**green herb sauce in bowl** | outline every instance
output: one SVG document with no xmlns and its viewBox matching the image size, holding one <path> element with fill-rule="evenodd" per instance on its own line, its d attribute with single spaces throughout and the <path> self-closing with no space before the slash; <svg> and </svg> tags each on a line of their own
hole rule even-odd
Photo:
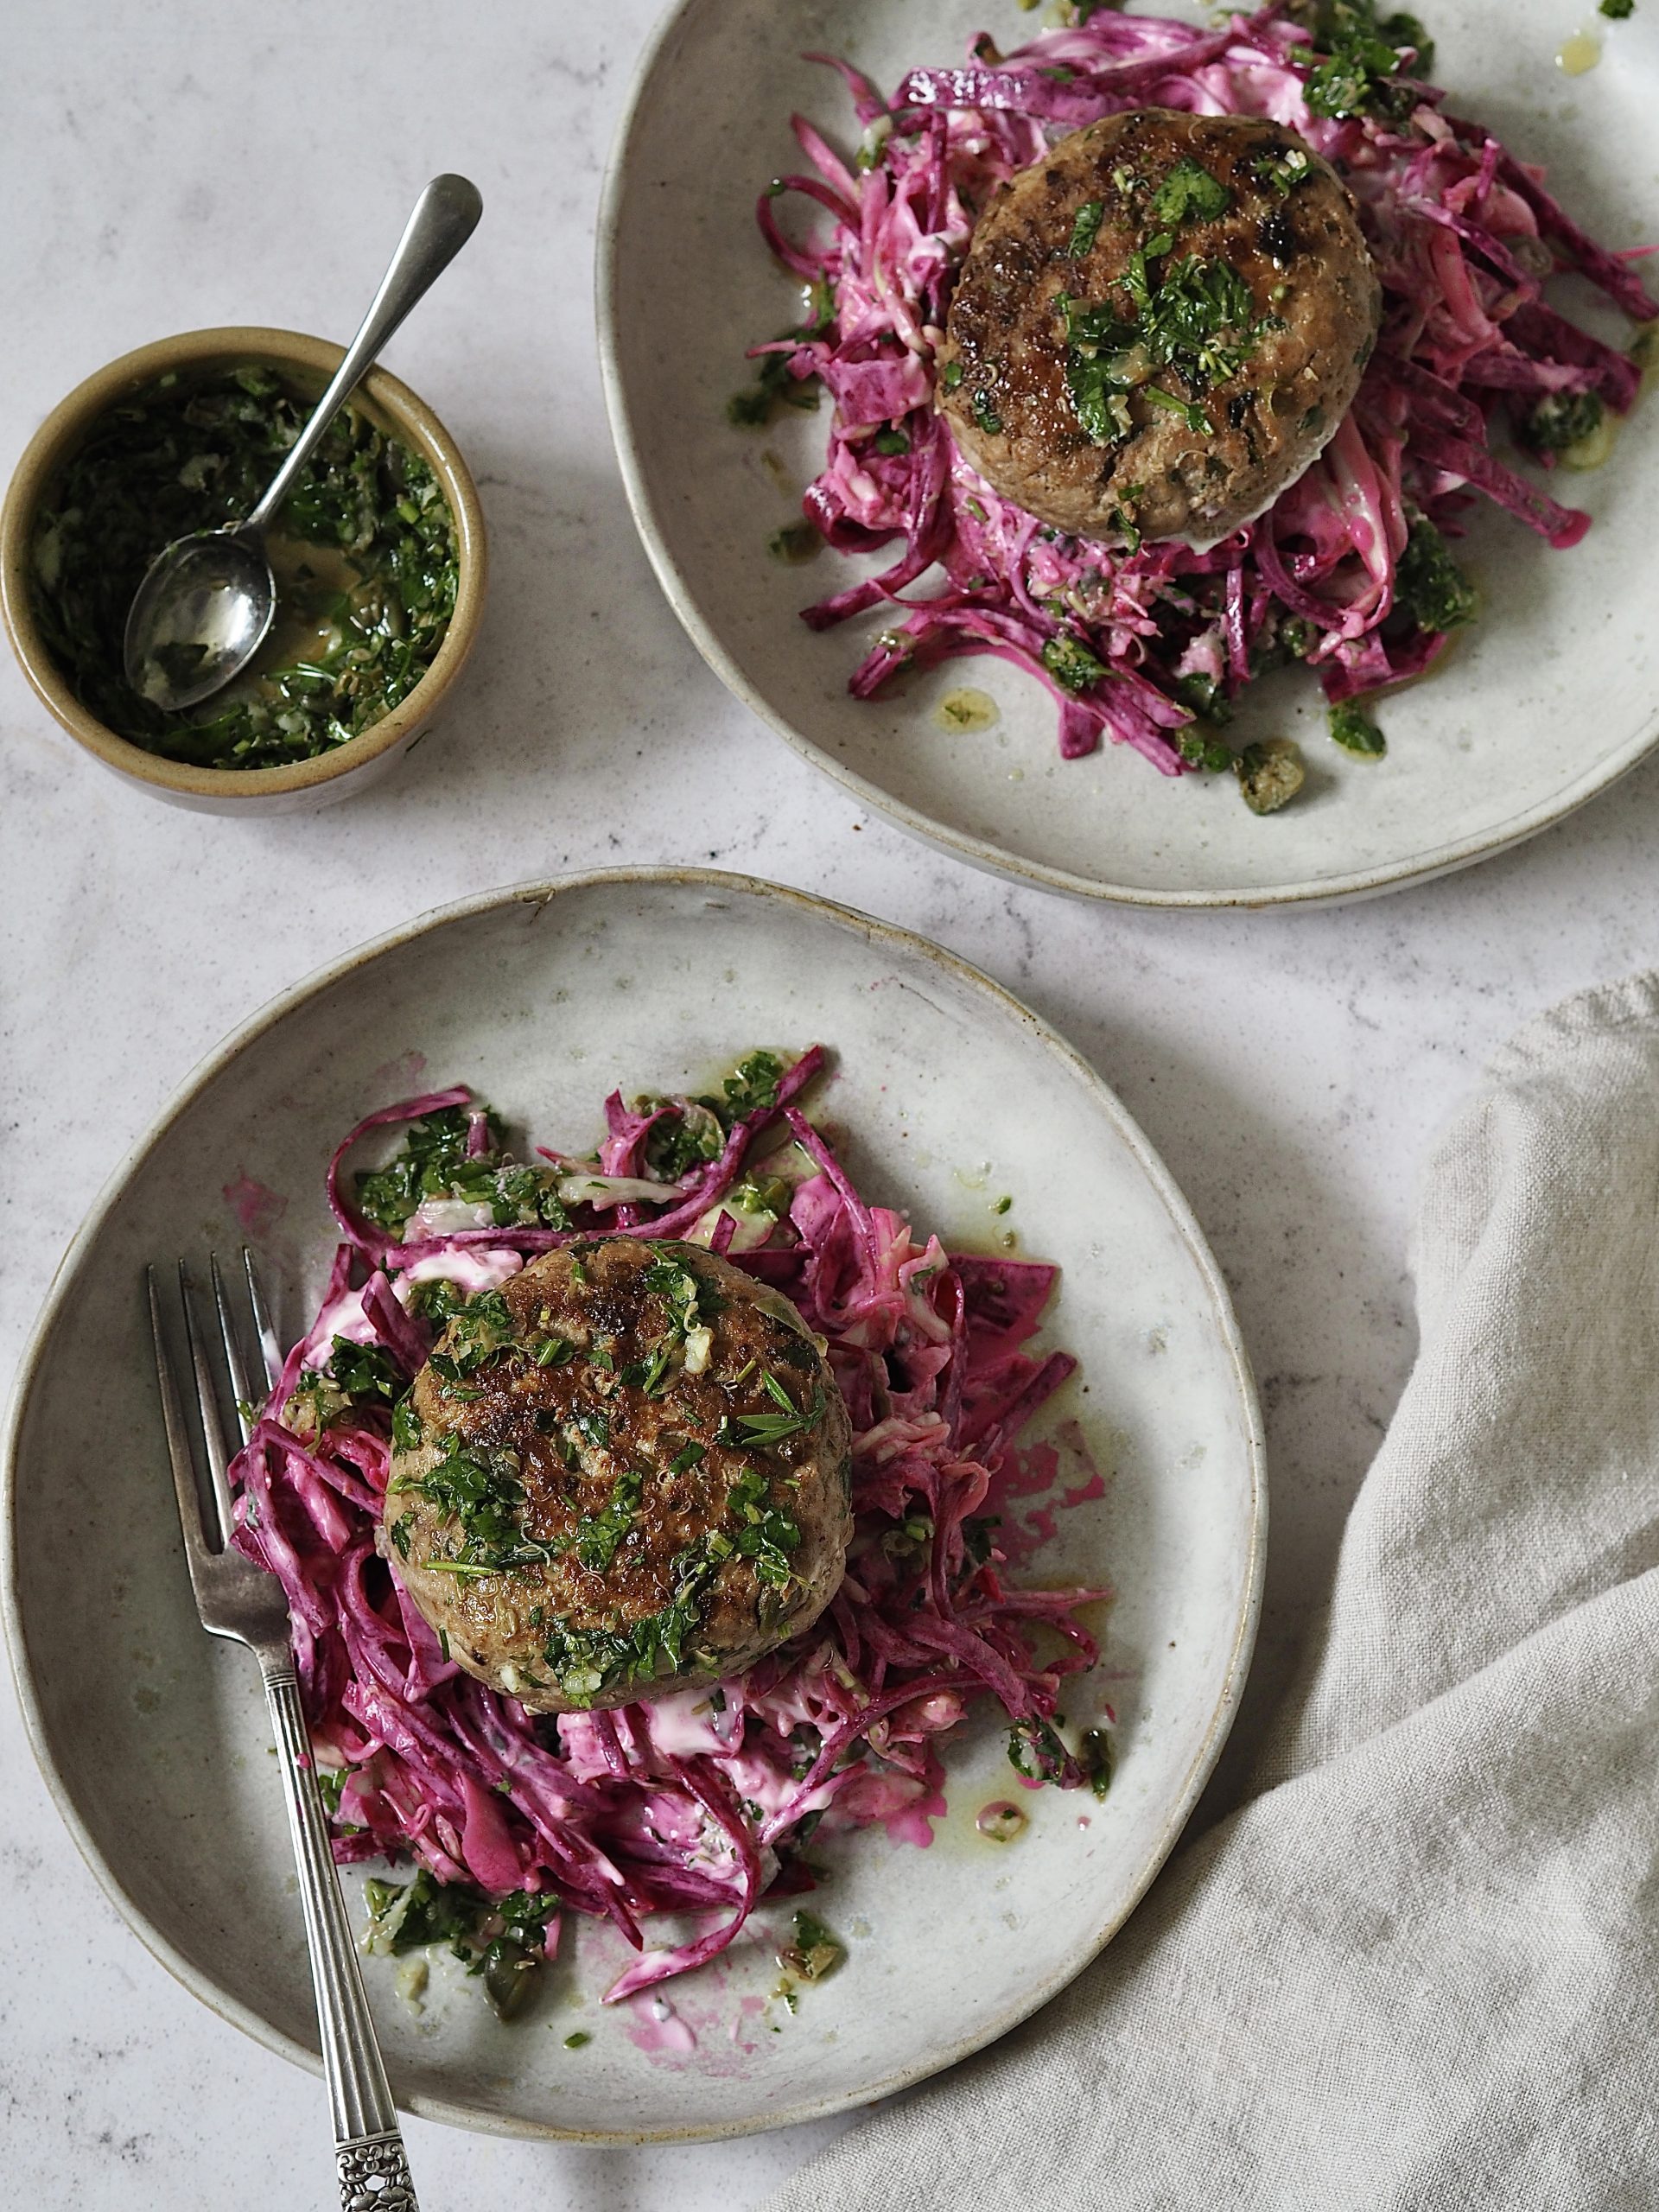
<svg viewBox="0 0 1659 2212">
<path fill-rule="evenodd" d="M 146 563 L 175 535 L 246 514 L 343 355 L 338 344 L 269 327 L 239 326 L 179 334 L 121 356 L 87 378 L 51 410 L 19 459 L 0 508 L 0 622 L 37 699 L 80 749 L 167 804 L 232 816 L 312 810 L 355 794 L 389 772 L 444 709 L 480 636 L 488 568 L 486 531 L 475 485 L 453 436 L 422 398 L 383 367 L 373 367 L 282 516 L 270 547 L 277 586 L 276 620 L 257 662 L 236 684 L 186 715 L 163 715 L 123 681 L 121 642 L 129 603 Z"/>
<path fill-rule="evenodd" d="M 352 404 L 340 414 L 283 509 L 269 547 L 277 585 L 277 619 L 253 666 L 223 692 L 187 712 L 164 712 L 134 690 L 123 672 L 122 639 L 127 612 L 149 562 L 168 542 L 241 518 L 251 510 L 300 430 L 313 403 L 268 364 L 257 363 L 194 377 L 173 372 L 108 410 L 65 467 L 37 514 L 32 551 L 35 607 L 42 640 L 82 706 L 114 734 L 165 758 L 218 769 L 260 769 L 314 758 L 361 734 L 410 694 L 440 650 L 457 601 L 459 563 L 454 519 L 435 475 L 424 461 Z"/>
</svg>

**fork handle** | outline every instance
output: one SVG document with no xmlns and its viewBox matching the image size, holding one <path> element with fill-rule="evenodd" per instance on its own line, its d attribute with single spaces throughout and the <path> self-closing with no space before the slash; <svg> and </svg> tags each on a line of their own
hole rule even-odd
<svg viewBox="0 0 1659 2212">
<path fill-rule="evenodd" d="M 262 1665 L 269 1713 L 273 1725 L 297 1870 L 318 2016 L 324 2074 L 334 2120 L 341 2212 L 418 2212 L 396 2112 L 370 2014 L 333 1858 L 295 1670 L 291 1662 Z"/>
</svg>

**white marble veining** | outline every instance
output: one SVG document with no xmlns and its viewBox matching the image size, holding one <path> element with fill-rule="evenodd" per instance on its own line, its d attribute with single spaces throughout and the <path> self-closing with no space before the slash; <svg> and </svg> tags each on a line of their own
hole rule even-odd
<svg viewBox="0 0 1659 2212">
<path fill-rule="evenodd" d="M 495 582 L 482 649 L 455 708 L 388 785 L 335 811 L 254 825 L 168 811 L 73 753 L 7 664 L 0 668 L 3 1213 L 0 1357 L 10 1370 L 60 1250 L 96 1190 L 196 1059 L 255 1007 L 322 961 L 420 909 L 482 887 L 600 862 L 711 860 L 823 891 L 936 937 L 1021 993 L 1096 1059 L 1182 1181 L 1233 1284 L 1268 1408 L 1274 1502 L 1267 1618 L 1240 1735 L 1260 1730 L 1327 1580 L 1344 1516 L 1413 1354 L 1405 1237 L 1423 1150 L 1492 1045 L 1553 998 L 1659 957 L 1659 763 L 1534 846 L 1451 881 L 1369 906 L 1299 915 L 1175 918 L 1082 910 L 969 874 L 861 816 L 727 697 L 678 633 L 633 539 L 610 457 L 594 359 L 589 257 L 601 161 L 653 0 L 488 0 L 480 7 L 270 4 L 255 12 L 178 0 L 111 11 L 87 0 L 30 0 L 10 13 L 0 185 L 8 373 L 0 389 L 0 469 L 64 390 L 112 354 L 174 328 L 264 320 L 342 335 L 423 179 L 443 167 L 476 177 L 487 210 L 477 239 L 387 356 L 448 421 L 480 474 L 494 537 Z M 250 2212 L 329 2199 L 320 2088 L 223 2026 L 148 1957 L 80 1866 L 35 1774 L 7 1694 L 0 1820 L 0 2115 L 9 2199 L 117 2212 L 233 2197 Z M 681 2151 L 597 2153 L 464 2137 L 416 2124 L 410 2140 L 425 2202 L 625 2212 L 752 2205 L 829 2130 Z"/>
</svg>

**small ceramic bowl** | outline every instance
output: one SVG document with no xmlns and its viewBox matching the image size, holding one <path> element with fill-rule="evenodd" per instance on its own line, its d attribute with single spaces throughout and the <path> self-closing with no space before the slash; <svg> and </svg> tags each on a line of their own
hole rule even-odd
<svg viewBox="0 0 1659 2212">
<path fill-rule="evenodd" d="M 488 567 L 484 524 L 474 484 L 459 450 L 441 422 L 406 385 L 380 367 L 369 372 L 353 403 L 425 461 L 441 482 L 455 524 L 459 566 L 458 601 L 445 638 L 428 671 L 406 700 L 361 734 L 321 756 L 274 767 L 241 771 L 208 768 L 168 760 L 115 734 L 82 707 L 40 635 L 31 578 L 32 539 L 42 494 L 59 469 L 108 409 L 168 372 L 203 372 L 252 360 L 289 372 L 301 387 L 320 392 L 342 357 L 343 347 L 314 337 L 269 327 L 226 327 L 193 332 L 153 343 L 114 360 L 73 390 L 47 418 L 18 462 L 0 513 L 0 617 L 25 675 L 40 699 L 73 739 L 102 763 L 170 803 L 219 813 L 281 812 L 328 804 L 355 791 L 385 772 L 429 725 L 472 652 L 480 619 Z"/>
</svg>

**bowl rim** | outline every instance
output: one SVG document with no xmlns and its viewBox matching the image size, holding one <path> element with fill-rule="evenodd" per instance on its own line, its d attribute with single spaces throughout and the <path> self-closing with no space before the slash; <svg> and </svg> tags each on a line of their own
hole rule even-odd
<svg viewBox="0 0 1659 2212">
<path fill-rule="evenodd" d="M 155 340 L 116 358 L 81 381 L 52 409 L 26 446 L 14 469 L 0 512 L 0 620 L 31 690 L 69 735 L 106 766 L 138 782 L 191 798 L 276 798 L 322 786 L 399 747 L 427 719 L 464 666 L 476 640 L 487 578 L 486 534 L 476 486 L 456 443 L 435 413 L 400 378 L 378 365 L 367 371 L 357 395 L 435 470 L 450 507 L 457 539 L 457 602 L 438 652 L 409 696 L 364 733 L 325 753 L 271 767 L 245 770 L 212 768 L 169 760 L 117 735 L 82 706 L 47 649 L 36 620 L 30 577 L 32 528 L 46 484 L 99 416 L 125 394 L 162 375 L 240 357 L 329 377 L 346 350 L 332 340 L 270 326 L 226 326 L 197 329 Z"/>
<path fill-rule="evenodd" d="M 825 898 L 746 874 L 693 866 L 597 868 L 496 888 L 436 906 L 336 957 L 251 1014 L 200 1061 L 113 1169 L 57 1264 L 19 1363 L 0 1430 L 0 1618 L 29 1744 L 59 1814 L 100 1888 L 156 1961 L 212 2011 L 261 2044 L 317 2075 L 322 2071 L 318 2050 L 286 2035 L 203 1974 L 127 1891 L 117 1867 L 105 1856 L 56 1767 L 25 1641 L 16 1530 L 22 1431 L 52 1334 L 114 1206 L 156 1143 L 252 1041 L 361 967 L 428 934 L 492 911 L 545 905 L 598 887 L 632 889 L 696 887 L 792 906 L 817 919 L 919 958 L 964 985 L 1051 1053 L 1119 1133 L 1188 1250 L 1202 1281 L 1237 1394 L 1247 1466 L 1248 1513 L 1241 1591 L 1232 1639 L 1211 1710 L 1185 1775 L 1135 1875 L 1087 1945 L 991 2024 L 855 2095 L 810 2100 L 755 2120 L 586 2130 L 507 2117 L 423 2092 L 396 2095 L 400 2107 L 418 2116 L 490 2135 L 607 2145 L 704 2141 L 770 2132 L 868 2106 L 945 2070 L 1003 2037 L 1054 1999 L 1092 1962 L 1136 1910 L 1190 1820 L 1236 1718 L 1259 1629 L 1265 1575 L 1269 1504 L 1264 1427 L 1251 1364 L 1225 1280 L 1193 1211 L 1166 1165 L 1104 1077 L 1060 1033 L 994 978 L 928 938 Z"/>
<path fill-rule="evenodd" d="M 1027 855 L 936 817 L 866 776 L 800 730 L 749 675 L 700 607 L 694 580 L 671 550 L 665 512 L 642 455 L 622 364 L 620 235 L 625 200 L 637 180 L 636 143 L 647 99 L 713 0 L 669 0 L 641 49 L 610 145 L 599 206 L 594 267 L 595 321 L 602 391 L 628 506 L 662 592 L 697 652 L 727 689 L 811 766 L 832 779 L 862 804 L 927 845 L 995 877 L 1095 904 L 1182 912 L 1313 907 L 1344 905 L 1433 881 L 1520 846 L 1571 817 L 1641 764 L 1659 745 L 1659 706 L 1624 744 L 1519 814 L 1488 824 L 1447 845 L 1332 874 L 1267 884 L 1169 889 L 1109 880 Z"/>
</svg>

